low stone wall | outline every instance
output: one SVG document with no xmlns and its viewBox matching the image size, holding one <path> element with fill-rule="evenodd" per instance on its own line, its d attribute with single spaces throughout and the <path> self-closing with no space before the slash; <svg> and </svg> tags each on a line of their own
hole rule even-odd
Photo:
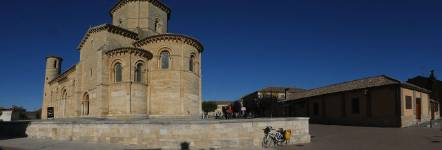
<svg viewBox="0 0 442 150">
<path fill-rule="evenodd" d="M 279 118 L 277 119 L 263 119 L 241 120 L 206 121 L 202 120 L 151 120 L 129 121 L 77 121 L 44 121 L 32 122 L 27 129 L 26 133 L 31 138 L 36 138 L 58 140 L 77 141 L 93 143 L 107 143 L 142 146 L 143 148 L 156 149 L 180 149 L 183 143 L 189 143 L 191 149 L 226 148 L 260 147 L 262 138 L 264 135 L 263 130 L 267 125 L 276 128 L 292 129 L 292 139 L 289 144 L 301 144 L 310 143 L 309 124 L 309 118 Z"/>
</svg>

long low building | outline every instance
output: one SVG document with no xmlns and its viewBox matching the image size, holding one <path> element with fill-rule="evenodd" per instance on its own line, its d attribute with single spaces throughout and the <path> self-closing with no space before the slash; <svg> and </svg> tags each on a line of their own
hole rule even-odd
<svg viewBox="0 0 442 150">
<path fill-rule="evenodd" d="M 409 83 L 405 83 L 387 76 L 381 76 L 371 77 L 327 86 L 310 90 L 303 92 L 293 93 L 288 96 L 287 100 L 280 102 L 280 110 L 277 115 L 280 116 L 301 117 L 310 117 L 313 123 L 348 125 L 382 126 L 405 127 L 412 126 L 420 123 L 427 122 L 434 119 L 439 119 L 440 110 L 435 108 L 440 104 L 435 100 L 431 100 L 429 94 L 431 91 Z"/>
</svg>

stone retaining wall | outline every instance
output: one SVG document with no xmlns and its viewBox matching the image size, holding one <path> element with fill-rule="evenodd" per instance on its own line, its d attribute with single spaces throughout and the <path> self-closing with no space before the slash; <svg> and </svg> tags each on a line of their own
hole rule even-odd
<svg viewBox="0 0 442 150">
<path fill-rule="evenodd" d="M 292 139 L 290 144 L 301 144 L 310 143 L 309 124 L 309 118 L 280 118 L 278 119 L 264 119 L 242 120 L 209 121 L 197 120 L 153 120 L 131 121 L 46 121 L 32 122 L 27 129 L 26 133 L 31 138 L 49 139 L 56 140 L 76 141 L 94 143 L 108 143 L 141 146 L 145 148 L 154 149 L 158 148 L 165 149 L 179 149 L 183 143 L 189 143 L 191 149 L 228 148 L 260 147 L 262 138 L 264 134 L 262 130 L 267 126 L 271 126 L 277 128 L 292 129 Z"/>
</svg>

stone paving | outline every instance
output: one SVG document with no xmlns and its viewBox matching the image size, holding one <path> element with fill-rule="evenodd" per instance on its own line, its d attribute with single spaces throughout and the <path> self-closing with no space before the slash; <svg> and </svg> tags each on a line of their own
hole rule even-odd
<svg viewBox="0 0 442 150">
<path fill-rule="evenodd" d="M 27 138 L 18 138 L 14 139 L 6 139 L 0 140 L 0 150 L 116 150 L 131 149 L 135 149 L 138 147 L 133 147 L 120 145 L 106 144 L 92 144 L 88 143 L 70 142 L 66 142 L 50 140 L 31 139 Z"/>
<path fill-rule="evenodd" d="M 387 128 L 365 127 L 339 126 L 310 124 L 312 139 L 312 143 L 304 145 L 299 145 L 282 147 L 278 149 L 285 150 L 351 150 L 425 150 L 437 150 L 442 149 L 442 132 L 440 128 Z M 64 142 L 48 140 L 39 140 L 23 138 L 11 139 L 4 140 L 0 139 L 0 147 L 9 150 L 25 150 L 29 149 L 44 150 L 56 150 L 60 149 L 71 150 L 83 150 L 108 149 L 113 150 L 132 149 L 136 149 L 137 147 L 124 146 L 120 145 L 114 145 L 94 144 L 70 142 Z"/>
<path fill-rule="evenodd" d="M 112 144 L 94 144 L 90 143 L 68 142 L 64 141 L 44 140 L 24 138 L 18 138 L 16 139 L 0 139 L 0 150 L 156 150 L 154 149 L 143 149 L 142 147 L 132 146 L 127 146 Z M 265 149 L 248 148 L 250 149 L 245 148 L 241 149 L 242 150 L 263 150 Z"/>
<path fill-rule="evenodd" d="M 279 149 L 284 150 L 290 150 L 294 149 L 299 150 L 438 150 L 442 149 L 442 132 L 440 128 L 387 128 L 365 127 L 338 126 L 328 125 L 324 125 L 310 124 L 310 131 L 312 136 L 312 140 L 311 144 L 283 147 Z"/>
</svg>

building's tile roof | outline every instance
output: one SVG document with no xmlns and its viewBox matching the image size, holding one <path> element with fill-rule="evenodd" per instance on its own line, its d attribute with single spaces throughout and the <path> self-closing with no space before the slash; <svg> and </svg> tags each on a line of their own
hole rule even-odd
<svg viewBox="0 0 442 150">
<path fill-rule="evenodd" d="M 82 50 L 81 49 L 87 40 L 90 36 L 91 35 L 97 32 L 104 31 L 119 35 L 136 40 L 138 40 L 138 34 L 129 30 L 110 24 L 103 24 L 101 25 L 100 25 L 93 27 L 90 28 L 83 37 L 80 43 L 77 48 L 78 50 Z"/>
<path fill-rule="evenodd" d="M 431 93 L 431 91 L 427 89 L 411 83 L 410 83 L 405 82 L 401 84 L 401 86 L 406 88 L 415 90 L 420 91 L 426 93 Z"/>
<path fill-rule="evenodd" d="M 151 59 L 153 56 L 154 55 L 150 52 L 146 50 L 140 48 L 126 47 L 121 47 L 123 48 L 118 48 L 111 50 L 105 52 L 106 55 L 111 56 L 117 54 L 121 54 L 127 52 L 128 52 L 144 57 L 148 59 Z"/>
<path fill-rule="evenodd" d="M 220 101 L 222 100 L 212 100 L 214 101 L 210 101 L 208 102 L 213 102 L 217 105 L 228 105 L 234 102 L 235 101 L 225 100 Z"/>
<path fill-rule="evenodd" d="M 168 17 L 170 17 L 171 9 L 166 5 L 159 0 L 119 0 L 117 4 L 115 4 L 113 8 L 110 10 L 110 14 L 112 17 L 112 14 L 120 8 L 127 4 L 131 2 L 146 1 L 150 2 L 150 3 L 164 11 L 168 14 Z"/>
<path fill-rule="evenodd" d="M 288 96 L 288 100 L 296 100 L 305 98 L 312 97 L 329 94 L 360 89 L 364 89 L 366 88 L 383 86 L 388 85 L 401 85 L 408 88 L 411 88 L 425 92 L 429 92 L 426 90 L 417 86 L 409 84 L 401 83 L 401 81 L 392 78 L 384 75 L 380 76 L 370 77 L 362 79 L 345 82 L 331 85 L 319 88 L 308 90 L 304 92 L 289 94 Z"/>
<path fill-rule="evenodd" d="M 203 52 L 204 48 L 202 44 L 196 39 L 192 37 L 185 35 L 171 33 L 167 33 L 165 34 L 161 34 L 147 37 L 139 40 L 132 44 L 136 47 L 140 47 L 148 43 L 153 43 L 159 41 L 180 41 L 184 43 L 192 46 L 196 48 L 199 52 Z"/>
<path fill-rule="evenodd" d="M 52 84 L 59 81 L 64 79 L 68 77 L 67 76 L 76 71 L 76 66 L 78 65 L 74 65 L 68 69 L 58 76 L 56 77 L 52 80 L 48 82 L 48 84 Z"/>
<path fill-rule="evenodd" d="M 289 87 L 268 87 L 264 88 L 258 91 L 265 92 L 285 92 L 287 89 L 287 92 L 291 93 L 302 92 L 306 91 L 306 89 L 297 88 Z"/>
<path fill-rule="evenodd" d="M 306 89 L 297 88 L 291 87 L 267 87 L 263 88 L 259 90 L 252 92 L 244 96 L 241 97 L 244 98 L 250 96 L 259 92 L 269 92 L 280 93 L 284 93 L 287 89 L 287 93 L 295 93 L 307 91 Z"/>
</svg>

